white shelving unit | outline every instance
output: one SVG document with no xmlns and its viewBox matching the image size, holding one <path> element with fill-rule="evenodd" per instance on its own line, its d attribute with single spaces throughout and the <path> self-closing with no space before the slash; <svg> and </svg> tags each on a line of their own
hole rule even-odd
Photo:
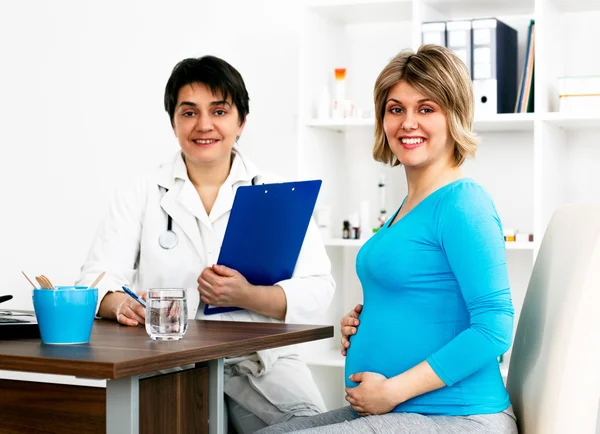
<svg viewBox="0 0 600 434">
<path fill-rule="evenodd" d="M 374 124 L 372 95 L 374 82 L 379 72 L 396 53 L 406 48 L 416 49 L 421 43 L 420 23 L 429 21 L 496 17 L 518 31 L 519 62 L 517 70 L 522 71 L 527 43 L 527 30 L 531 18 L 536 21 L 535 60 L 535 113 L 499 115 L 475 118 L 475 130 L 482 138 L 475 160 L 465 162 L 464 172 L 478 181 L 489 191 L 495 202 L 504 226 L 535 235 L 533 243 L 507 243 L 507 260 L 517 321 L 538 247 L 552 212 L 563 203 L 585 201 L 600 201 L 600 113 L 558 113 L 558 78 L 563 76 L 600 74 L 600 57 L 594 55 L 593 44 L 600 39 L 600 1 L 552 0 L 316 0 L 305 5 L 300 44 L 298 77 L 299 99 L 297 166 L 299 178 L 324 180 L 318 206 L 330 206 L 332 211 L 332 239 L 325 240 L 338 288 L 333 303 L 322 321 L 336 326 L 336 334 L 331 340 L 304 345 L 303 351 L 331 409 L 343 405 L 344 361 L 339 352 L 339 319 L 362 299 L 362 291 L 354 270 L 356 255 L 364 241 L 341 239 L 342 221 L 359 209 L 360 201 L 369 200 L 372 222 L 376 221 L 379 204 L 377 185 L 381 174 L 386 177 L 388 217 L 394 213 L 407 191 L 402 167 L 390 168 L 372 161 L 372 149 Z M 316 118 L 318 101 L 324 87 L 333 92 L 333 70 L 337 67 L 347 67 L 346 94 L 366 116 L 344 120 L 321 120 Z M 503 374 L 507 375 L 510 351 L 501 367 Z"/>
<path fill-rule="evenodd" d="M 541 120 L 550 125 L 559 127 L 565 130 L 593 129 L 597 130 L 600 125 L 600 113 L 567 113 L 553 112 L 541 115 Z"/>
</svg>

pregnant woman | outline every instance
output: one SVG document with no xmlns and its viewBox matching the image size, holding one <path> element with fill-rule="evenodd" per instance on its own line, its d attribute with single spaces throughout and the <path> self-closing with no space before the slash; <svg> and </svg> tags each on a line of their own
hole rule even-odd
<svg viewBox="0 0 600 434">
<path fill-rule="evenodd" d="M 449 50 L 441 46 L 424 45 L 415 53 L 407 51 L 398 54 L 380 73 L 374 89 L 376 123 L 373 155 L 375 160 L 394 166 L 403 166 L 407 181 L 408 193 L 393 216 L 359 251 L 355 266 L 364 294 L 364 305 L 342 319 L 342 353 L 346 355 L 346 396 L 349 406 L 312 417 L 266 428 L 260 434 L 299 432 L 303 434 L 392 433 L 420 434 L 439 433 L 516 434 L 517 428 L 509 397 L 502 380 L 497 357 L 507 351 L 511 344 L 514 312 L 508 279 L 502 226 L 492 199 L 477 182 L 463 176 L 461 166 L 465 158 L 474 156 L 477 140 L 473 133 L 473 95 L 471 81 L 464 63 Z"/>
</svg>

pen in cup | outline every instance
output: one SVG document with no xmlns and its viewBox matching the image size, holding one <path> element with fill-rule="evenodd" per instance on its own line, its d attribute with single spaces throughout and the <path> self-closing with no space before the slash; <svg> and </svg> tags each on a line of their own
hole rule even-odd
<svg viewBox="0 0 600 434">
<path fill-rule="evenodd" d="M 145 308 L 146 308 L 146 302 L 134 292 L 130 289 L 125 286 L 122 286 L 122 288 L 126 294 L 127 294 L 130 296 L 139 303 Z"/>
</svg>

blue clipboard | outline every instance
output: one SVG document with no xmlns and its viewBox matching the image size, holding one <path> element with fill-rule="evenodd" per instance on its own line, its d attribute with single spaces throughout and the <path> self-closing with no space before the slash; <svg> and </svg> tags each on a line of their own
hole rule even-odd
<svg viewBox="0 0 600 434">
<path fill-rule="evenodd" d="M 238 270 L 251 284 L 269 286 L 292 276 L 306 233 L 322 183 L 321 180 L 242 186 L 237 189 L 217 263 Z M 206 305 L 203 312 L 208 315 L 232 311 L 241 309 L 236 307 L 217 307 Z"/>
</svg>

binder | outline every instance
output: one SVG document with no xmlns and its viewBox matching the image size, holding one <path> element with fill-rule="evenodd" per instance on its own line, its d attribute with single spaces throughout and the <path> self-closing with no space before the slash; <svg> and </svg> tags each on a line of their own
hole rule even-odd
<svg viewBox="0 0 600 434">
<path fill-rule="evenodd" d="M 446 22 L 427 22 L 421 24 L 422 44 L 433 44 L 442 46 L 446 46 Z"/>
<path fill-rule="evenodd" d="M 517 41 L 517 31 L 499 20 L 492 18 L 472 20 L 473 65 L 473 85 L 475 101 L 475 112 L 476 116 L 513 112 L 517 95 L 517 58 L 518 54 Z"/>
<path fill-rule="evenodd" d="M 217 263 L 239 271 L 252 285 L 273 285 L 292 276 L 311 218 L 322 182 L 320 179 L 308 181 L 242 186 L 237 189 Z M 239 310 L 239 307 L 216 307 L 206 305 L 203 312 L 207 315 Z"/>
<path fill-rule="evenodd" d="M 531 19 L 529 27 L 527 46 L 523 70 L 517 94 L 517 99 L 515 109 L 515 113 L 534 112 L 534 76 L 535 54 L 535 21 Z"/>
<path fill-rule="evenodd" d="M 448 21 L 446 24 L 446 29 L 447 47 L 453 51 L 466 65 L 470 76 L 473 77 L 472 68 L 472 25 L 471 21 L 465 20 L 459 21 Z"/>
</svg>

